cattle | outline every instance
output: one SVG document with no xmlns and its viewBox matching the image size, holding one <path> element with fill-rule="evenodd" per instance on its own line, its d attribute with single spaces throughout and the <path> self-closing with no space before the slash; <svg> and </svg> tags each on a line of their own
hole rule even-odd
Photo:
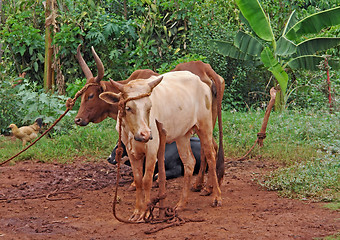
<svg viewBox="0 0 340 240">
<path fill-rule="evenodd" d="M 210 65 L 201 61 L 190 61 L 192 62 L 181 63 L 176 66 L 172 71 L 189 71 L 196 75 L 200 77 L 201 81 L 205 83 L 210 87 L 213 94 L 212 106 L 213 120 L 214 125 L 218 117 L 219 139 L 219 149 L 217 146 L 216 142 L 214 140 L 214 146 L 216 150 L 218 148 L 218 155 L 216 157 L 216 162 L 217 178 L 221 186 L 224 174 L 224 156 L 222 130 L 222 124 L 221 107 L 223 95 L 225 87 L 225 82 L 223 78 L 214 71 Z M 206 161 L 202 159 L 199 173 L 195 183 L 193 187 L 193 191 L 202 191 L 201 195 L 209 195 L 211 191 L 212 184 L 208 180 L 206 188 L 202 190 L 204 179 L 204 174 L 206 167 Z M 204 157 L 204 153 L 202 153 L 202 158 Z"/>
<path fill-rule="evenodd" d="M 184 175 L 184 171 L 183 164 L 181 160 L 178 152 L 176 142 L 169 143 L 171 144 L 166 144 L 165 149 L 164 161 L 165 169 L 166 179 L 170 179 L 179 177 Z M 196 161 L 193 174 L 197 174 L 199 171 L 201 163 L 200 155 L 201 147 L 199 138 L 195 137 L 190 137 L 190 143 L 191 149 Z M 117 145 L 113 150 L 109 157 L 107 159 L 108 162 L 114 165 L 118 163 L 115 161 Z M 124 144 L 122 144 L 123 150 L 122 159 L 126 160 L 124 163 L 129 166 L 132 166 L 128 158 L 126 149 Z M 158 165 L 156 165 L 154 173 L 154 180 L 157 180 L 158 176 Z"/>
<path fill-rule="evenodd" d="M 98 77 L 93 77 L 93 75 L 83 58 L 80 52 L 80 44 L 77 49 L 77 59 L 87 79 L 87 84 L 93 84 L 84 91 L 81 100 L 81 104 L 76 117 L 75 118 L 75 123 L 80 126 L 86 126 L 89 122 L 98 123 L 102 121 L 107 117 L 110 117 L 116 120 L 118 111 L 118 104 L 109 104 L 99 98 L 99 94 L 108 91 L 117 93 L 117 90 L 112 88 L 108 81 L 101 81 L 104 75 L 104 67 L 100 59 L 93 48 L 92 46 L 91 48 L 93 56 L 97 65 L 98 73 Z M 222 133 L 221 118 L 221 105 L 225 84 L 224 79 L 215 72 L 209 64 L 204 63 L 201 61 L 193 61 L 191 62 L 178 64 L 172 71 L 176 71 L 187 70 L 199 76 L 202 82 L 206 83 L 210 88 L 213 94 L 213 121 L 215 124 L 217 117 L 219 120 L 219 132 Z M 192 189 L 195 191 L 201 191 L 202 195 L 209 195 L 212 190 L 208 175 L 207 188 L 203 189 L 204 175 L 206 167 L 206 162 L 204 158 L 204 154 L 202 151 L 201 156 L 201 168 L 195 183 Z M 125 84 L 134 79 L 147 79 L 152 76 L 159 76 L 159 74 L 147 69 L 143 69 L 134 71 L 129 78 L 118 82 L 122 84 Z M 220 139 L 216 166 L 220 186 L 221 185 L 224 173 L 224 164 L 223 145 Z M 214 142 L 215 149 L 217 149 L 217 145 L 215 141 Z"/>
<path fill-rule="evenodd" d="M 93 47 L 90 47 L 97 66 L 98 71 L 98 75 L 94 78 L 91 71 L 80 53 L 80 49 L 81 45 L 79 45 L 77 49 L 77 53 L 76 57 L 87 79 L 86 85 L 92 83 L 81 96 L 81 102 L 80 107 L 77 114 L 75 118 L 75 123 L 80 126 L 86 126 L 89 122 L 98 123 L 109 117 L 117 119 L 118 108 L 116 104 L 111 105 L 103 101 L 99 98 L 99 94 L 105 91 L 117 92 L 108 81 L 101 81 L 104 76 L 104 66 L 102 62 L 96 53 Z M 152 76 L 158 76 L 160 75 L 149 69 L 141 69 L 134 71 L 129 78 L 120 82 L 124 84 L 134 79 L 141 78 L 148 78 Z"/>
<path fill-rule="evenodd" d="M 215 149 L 213 143 L 213 124 L 212 105 L 213 97 L 209 86 L 203 82 L 198 76 L 188 71 L 177 71 L 164 74 L 159 77 L 152 77 L 148 79 L 141 79 L 133 80 L 125 84 L 121 84 L 111 80 L 112 84 L 120 93 L 106 92 L 100 94 L 100 98 L 111 104 L 123 103 L 124 107 L 119 112 L 120 116 L 117 121 L 117 127 L 120 132 L 122 141 L 125 145 L 132 167 L 136 189 L 136 200 L 135 209 L 129 220 L 134 221 L 142 221 L 146 214 L 147 205 L 150 201 L 150 196 L 152 181 L 159 145 L 159 136 L 156 124 L 156 120 L 163 124 L 163 128 L 166 132 L 166 143 L 176 142 L 179 154 L 184 166 L 184 183 L 181 198 L 177 204 L 175 209 L 181 209 L 187 205 L 189 187 L 195 164 L 195 159 L 190 147 L 190 137 L 195 131 L 200 139 L 202 148 L 209 168 L 208 174 L 212 188 L 212 206 L 222 206 L 221 192 L 217 178 L 216 169 Z M 145 159 L 145 172 L 143 175 L 143 165 Z"/>
</svg>

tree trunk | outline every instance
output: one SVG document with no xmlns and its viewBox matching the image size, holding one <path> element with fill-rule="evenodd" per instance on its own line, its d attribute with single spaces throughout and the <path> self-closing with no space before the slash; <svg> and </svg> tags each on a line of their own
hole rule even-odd
<svg viewBox="0 0 340 240">
<path fill-rule="evenodd" d="M 51 22 L 49 21 L 52 11 L 52 0 L 46 0 L 45 11 L 45 55 L 44 76 L 44 88 L 46 92 L 50 90 L 54 87 L 54 78 L 53 80 L 54 75 L 52 67 L 52 62 L 53 50 L 51 46 L 52 42 L 52 29 Z"/>
<path fill-rule="evenodd" d="M 0 0 L 0 23 L 2 26 L 2 0 Z M 0 42 L 0 59 L 2 59 L 2 55 L 3 53 L 2 49 L 2 45 Z"/>
</svg>

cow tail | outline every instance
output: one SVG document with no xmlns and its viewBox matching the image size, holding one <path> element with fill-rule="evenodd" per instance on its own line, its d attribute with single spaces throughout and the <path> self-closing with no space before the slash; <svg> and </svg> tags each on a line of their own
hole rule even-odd
<svg viewBox="0 0 340 240">
<path fill-rule="evenodd" d="M 210 75 L 209 78 L 213 80 L 216 87 L 217 108 L 217 115 L 219 134 L 219 144 L 216 163 L 216 172 L 219 185 L 221 185 L 223 180 L 225 170 L 224 161 L 224 157 L 223 138 L 222 117 L 221 109 L 222 107 L 222 100 L 223 96 L 222 89 L 222 85 L 219 76 L 213 71 L 211 71 L 209 75 Z"/>
</svg>

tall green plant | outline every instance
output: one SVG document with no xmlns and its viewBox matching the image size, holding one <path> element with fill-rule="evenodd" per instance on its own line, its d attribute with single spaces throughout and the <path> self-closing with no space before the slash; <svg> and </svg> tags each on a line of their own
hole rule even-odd
<svg viewBox="0 0 340 240">
<path fill-rule="evenodd" d="M 340 7 L 337 7 L 311 15 L 299 21 L 297 20 L 295 10 L 289 17 L 281 36 L 277 37 L 274 36 L 272 27 L 269 19 L 264 12 L 258 0 L 235 0 L 242 14 L 241 18 L 253 33 L 247 33 L 240 30 L 236 35 L 233 42 L 213 40 L 212 45 L 219 53 L 230 57 L 242 60 L 250 60 L 258 62 L 263 65 L 274 75 L 280 86 L 282 97 L 286 93 L 289 77 L 285 70 L 288 67 L 294 70 L 299 69 L 314 70 L 318 70 L 318 64 L 325 58 L 321 55 L 315 55 L 336 46 L 340 45 L 340 38 L 335 38 L 315 37 L 315 35 L 325 28 L 335 26 L 340 24 Z M 340 65 L 338 60 L 330 59 L 328 64 L 334 69 L 339 69 Z M 283 104 L 288 100 L 285 98 Z M 300 40 L 307 37 L 307 40 Z"/>
</svg>

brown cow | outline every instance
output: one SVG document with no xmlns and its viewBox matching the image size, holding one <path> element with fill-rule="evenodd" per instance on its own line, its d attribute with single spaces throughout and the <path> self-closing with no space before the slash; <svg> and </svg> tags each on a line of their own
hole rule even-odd
<svg viewBox="0 0 340 240">
<path fill-rule="evenodd" d="M 81 104 L 79 110 L 75 119 L 75 123 L 81 126 L 85 126 L 90 122 L 98 123 L 102 121 L 107 117 L 117 119 L 118 108 L 117 104 L 109 104 L 99 98 L 99 94 L 106 91 L 118 92 L 106 81 L 101 81 L 104 75 L 104 67 L 101 61 L 95 52 L 93 48 L 91 48 L 94 58 L 97 64 L 98 72 L 98 76 L 94 78 L 90 70 L 81 55 L 79 44 L 77 51 L 77 59 L 87 79 L 87 83 L 98 83 L 98 85 L 90 86 L 84 93 L 81 99 Z M 208 85 L 213 93 L 213 122 L 215 123 L 218 116 L 219 124 L 219 131 L 222 132 L 221 109 L 221 105 L 225 84 L 224 79 L 213 70 L 209 64 L 204 63 L 201 61 L 193 61 L 191 62 L 178 64 L 173 71 L 178 71 L 187 70 L 199 76 L 201 80 Z M 158 76 L 160 75 L 148 69 L 144 69 L 142 70 L 135 70 L 128 79 L 118 82 L 124 84 L 135 79 L 146 79 L 152 76 Z M 220 141 L 217 162 L 217 172 L 219 184 L 221 184 L 224 173 L 224 160 L 222 139 Z M 204 159 L 204 152 L 202 155 L 201 168 L 194 186 L 193 190 L 198 191 L 202 189 L 204 180 L 204 171 L 206 168 L 206 162 Z M 202 191 L 202 195 L 207 195 L 211 193 L 211 185 L 208 181 L 208 188 Z M 217 145 L 214 140 L 215 149 L 217 149 Z"/>
<path fill-rule="evenodd" d="M 117 127 L 121 125 L 121 132 L 122 140 L 125 145 L 132 167 L 136 189 L 136 203 L 134 212 L 130 219 L 133 221 L 142 221 L 146 213 L 147 206 L 150 202 L 150 194 L 153 176 L 159 145 L 159 136 L 155 120 L 163 124 L 163 127 L 166 132 L 166 143 L 176 142 L 179 154 L 184 166 L 184 183 L 182 196 L 175 208 L 180 209 L 188 204 L 188 191 L 195 164 L 195 159 L 193 156 L 190 145 L 190 137 L 195 131 L 200 139 L 209 168 L 209 178 L 213 187 L 212 195 L 213 199 L 212 206 L 222 206 L 221 191 L 217 180 L 215 154 L 213 143 L 213 130 L 214 126 L 212 112 L 212 103 L 213 95 L 208 85 L 202 82 L 198 76 L 188 71 L 177 71 L 163 74 L 159 77 L 152 77 L 148 79 L 137 79 L 124 84 L 113 81 L 110 82 L 119 90 L 119 94 L 108 92 L 100 93 L 100 98 L 112 104 L 122 101 L 125 103 L 121 115 L 117 122 Z M 143 175 L 143 166 L 145 158 L 145 172 Z"/>
<path fill-rule="evenodd" d="M 76 117 L 75 118 L 75 124 L 82 126 L 86 126 L 89 122 L 98 123 L 104 120 L 105 118 L 110 117 L 116 120 L 117 118 L 118 109 L 116 104 L 112 105 L 107 103 L 99 98 L 100 94 L 105 91 L 118 92 L 108 81 L 101 81 L 104 76 L 104 67 L 102 62 L 96 53 L 93 47 L 91 47 L 92 53 L 96 63 L 98 71 L 98 75 L 94 78 L 91 71 L 81 55 L 80 50 L 81 45 L 79 45 L 77 49 L 77 53 L 76 57 L 87 79 L 87 83 L 96 83 L 96 84 L 89 86 L 87 90 L 83 94 L 81 98 L 81 104 Z M 152 76 L 158 76 L 160 75 L 149 69 L 144 69 L 142 70 L 137 70 L 131 74 L 131 76 L 126 80 L 120 81 L 120 83 L 124 84 L 132 80 L 137 78 L 146 79 Z"/>
</svg>

